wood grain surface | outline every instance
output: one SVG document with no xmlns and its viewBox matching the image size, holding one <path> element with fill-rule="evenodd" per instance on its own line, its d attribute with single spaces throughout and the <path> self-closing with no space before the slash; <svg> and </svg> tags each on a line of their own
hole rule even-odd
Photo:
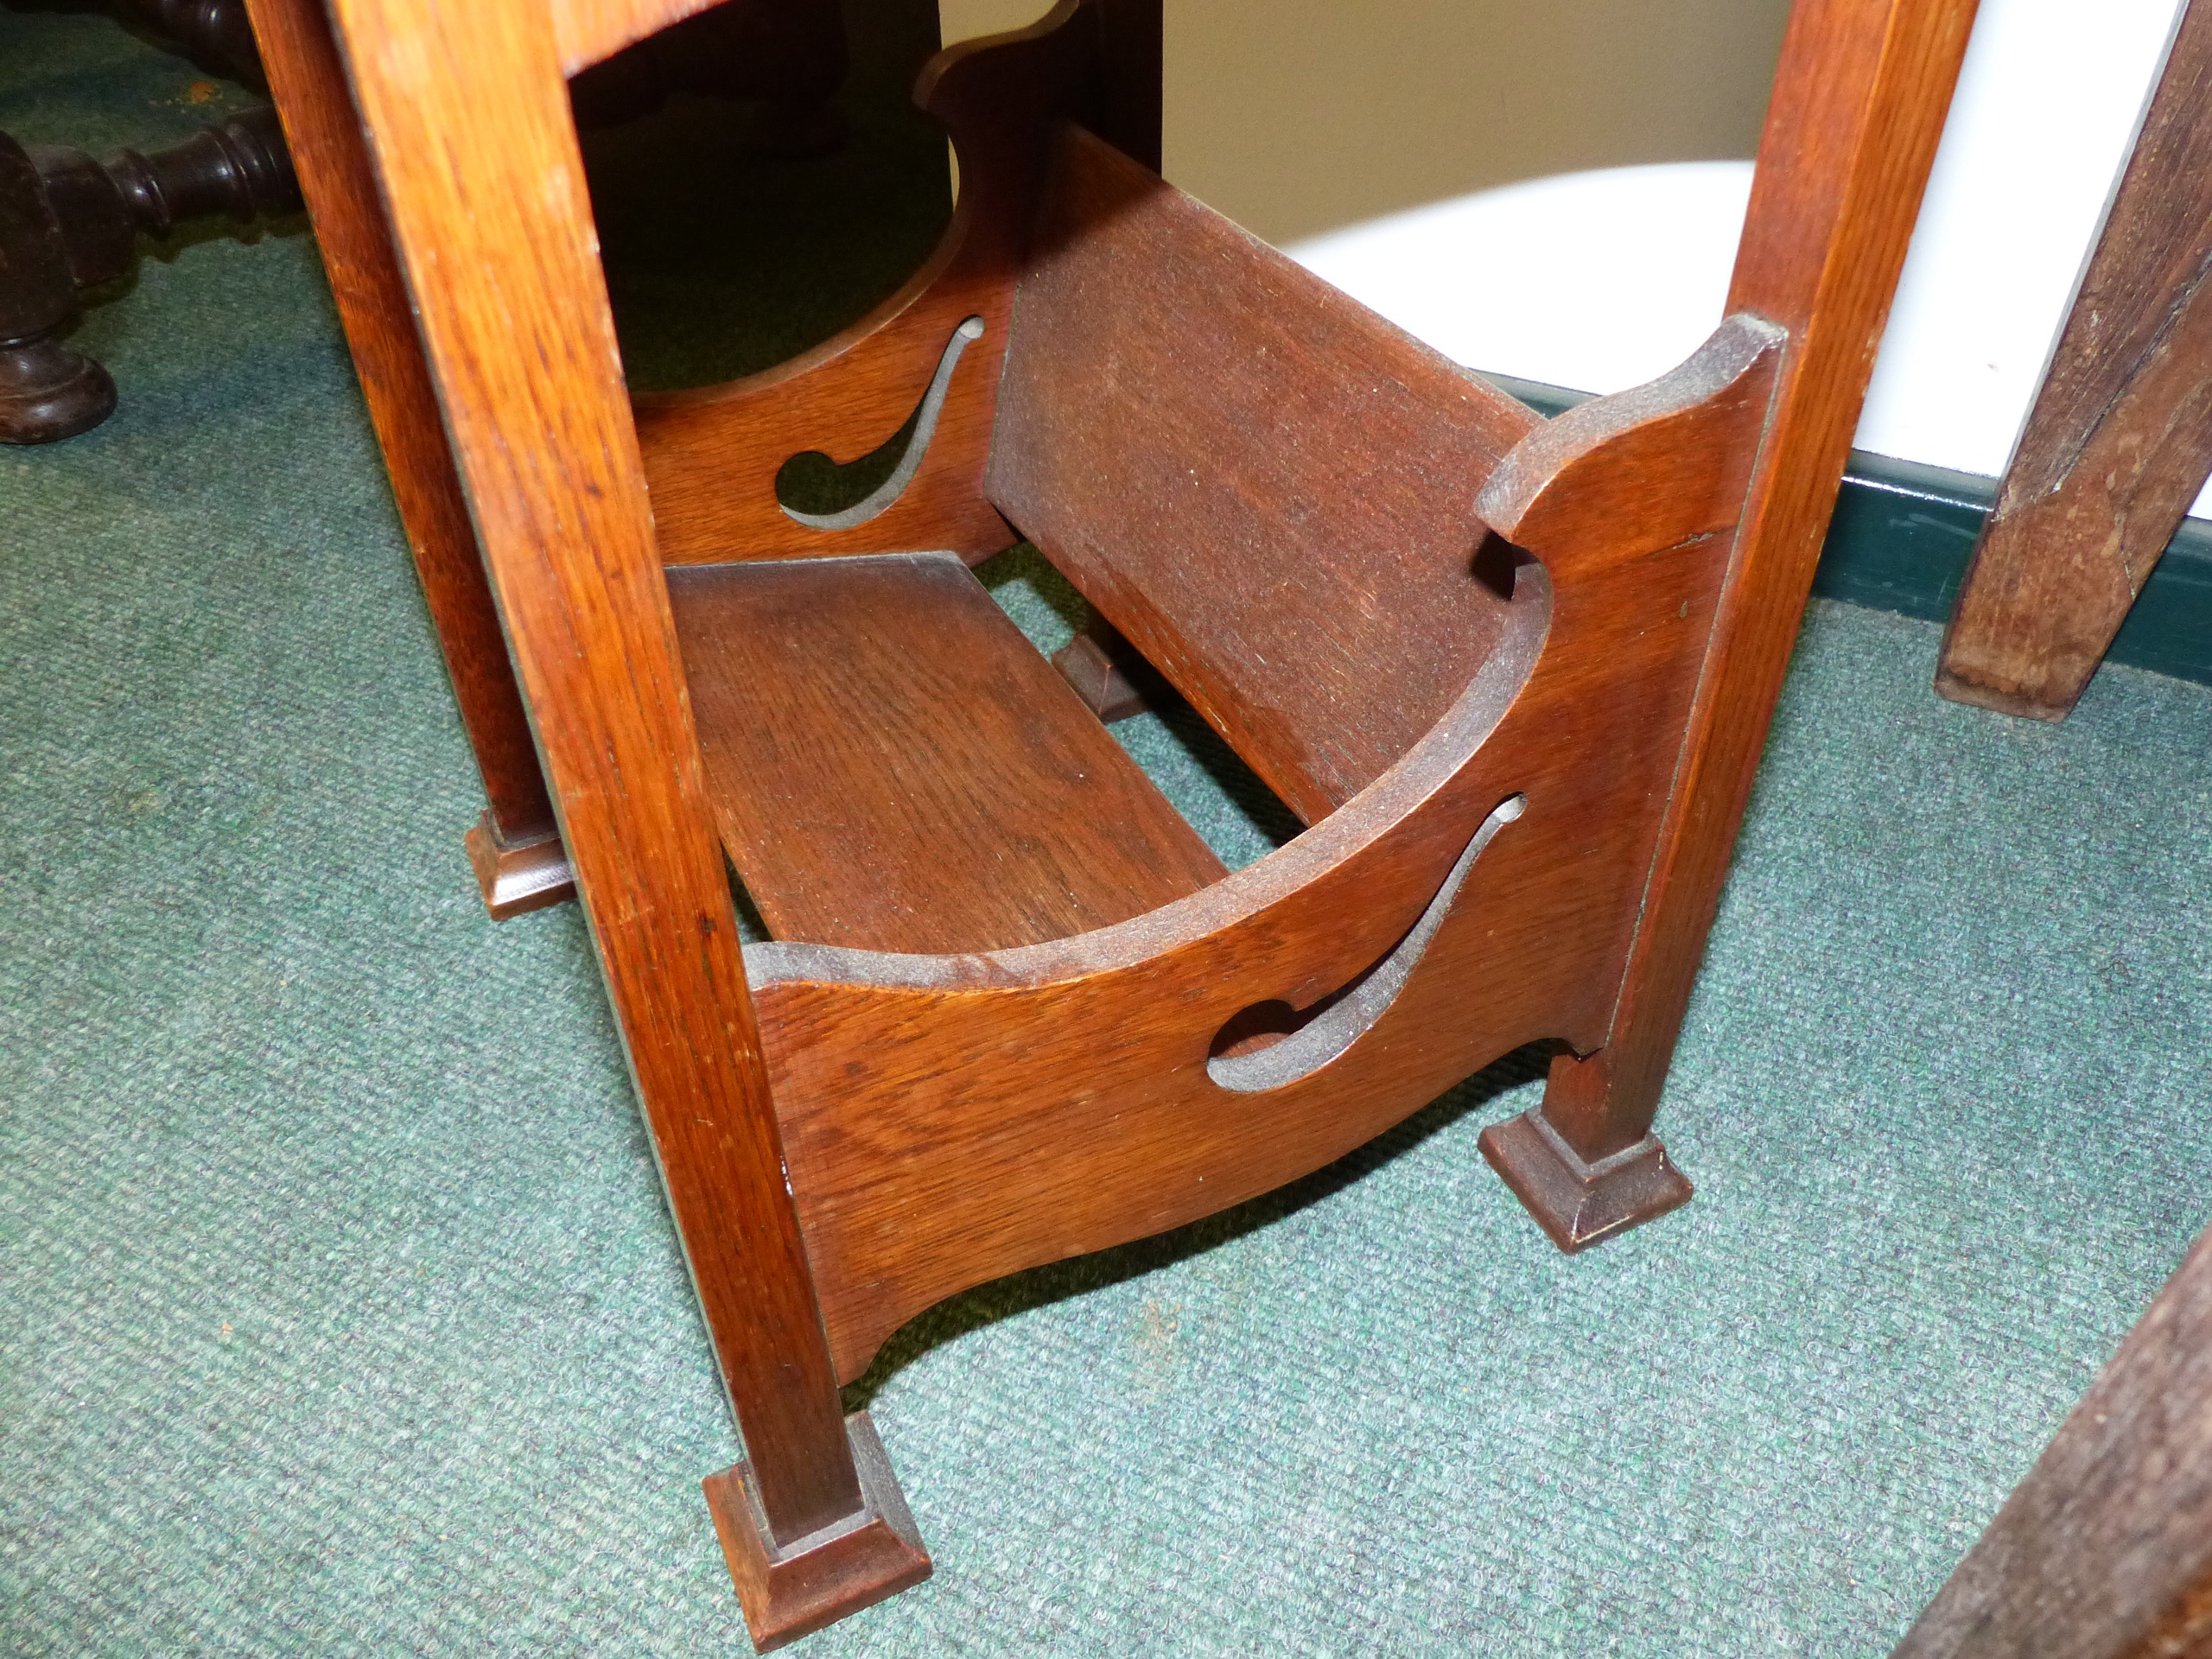
<svg viewBox="0 0 2212 1659">
<path fill-rule="evenodd" d="M 893 951 L 973 952 L 1039 943 L 1124 921 L 1200 890 L 1226 873 L 1218 860 L 953 555 L 922 554 L 671 569 L 668 579 L 723 846 L 776 938 Z"/>
<path fill-rule="evenodd" d="M 1937 669 L 1936 690 L 1954 700 L 2044 720 L 2062 720 L 2075 703 L 2212 468 L 2212 3 L 2199 0 L 2186 8 L 2139 136 L 1959 594 Z"/>
<path fill-rule="evenodd" d="M 1770 429 L 1760 448 L 1745 518 L 1731 551 L 1726 590 L 1685 735 L 1635 951 L 1601 1056 L 1555 1066 L 1542 1111 L 1582 1159 L 1593 1163 L 1639 1141 L 1649 1130 L 1798 629 L 1873 360 L 1974 14 L 1974 0 L 1800 0 L 1789 22 L 1728 304 L 1787 331 Z"/>
<path fill-rule="evenodd" d="M 974 955 L 895 955 L 785 944 L 747 947 L 792 1182 L 840 1375 L 856 1376 L 896 1325 L 944 1295 L 1002 1273 L 1164 1230 L 1269 1189 L 1342 1155 L 1512 1046 L 1550 1037 L 1586 1051 L 1600 1042 L 1612 1007 L 1727 552 L 1726 535 L 1764 416 L 1777 339 L 1764 324 L 1732 323 L 1675 377 L 1635 395 L 1627 421 L 1586 404 L 1584 443 L 1555 448 L 1514 471 L 1529 501 L 1543 504 L 1553 472 L 1569 467 L 1607 536 L 1570 535 L 1531 509 L 1527 557 L 1507 567 L 1491 646 L 1441 718 L 1357 798 L 1268 858 L 1146 916 L 1052 943 Z M 1226 1086 L 1208 1068 L 1232 1021 L 1263 1003 L 1314 1012 L 1380 964 L 1417 925 L 1491 814 L 1518 795 L 1525 808 L 1480 852 L 1395 994 L 1327 1063 L 1258 1090 Z M 1185 377 L 1172 396 L 1239 399 L 1244 391 Z"/>
<path fill-rule="evenodd" d="M 677 563 L 945 550 L 976 562 L 1016 539 L 982 494 L 1016 270 L 1028 235 L 1051 123 L 1098 98 L 1097 16 L 1090 0 L 1066 0 L 1030 30 L 964 42 L 931 60 L 917 87 L 916 102 L 945 124 L 959 158 L 962 184 L 951 223 L 924 269 L 868 316 L 820 346 L 770 370 L 724 385 L 639 397 L 636 411 L 664 559 Z M 879 449 L 915 411 L 954 333 L 970 317 L 982 320 L 982 334 L 963 353 L 920 466 L 894 504 L 864 523 L 841 529 L 815 528 L 794 519 L 776 499 L 775 475 L 791 455 L 817 451 L 843 465 Z"/>
<path fill-rule="evenodd" d="M 1896 1650 L 1896 1659 L 2196 1659 L 2212 1651 L 2212 1233 L 2198 1241 L 1977 1543 Z"/>
<path fill-rule="evenodd" d="M 556 42 L 543 14 L 509 5 L 451 6 L 436 0 L 335 0 L 333 9 L 477 534 L 536 728 L 572 864 L 711 1338 L 741 1423 L 773 1543 L 791 1541 L 857 1512 L 862 1502 L 792 1207 L 741 958 L 735 915 L 710 814 Z"/>
<path fill-rule="evenodd" d="M 1315 823 L 1382 772 L 1444 714 L 1497 637 L 1503 603 L 1476 568 L 1487 531 L 1467 511 L 1475 489 L 1538 418 L 1081 130 L 1063 128 L 1032 265 L 1021 282 L 988 486 L 992 500 L 1178 688 L 1304 820 Z"/>
</svg>

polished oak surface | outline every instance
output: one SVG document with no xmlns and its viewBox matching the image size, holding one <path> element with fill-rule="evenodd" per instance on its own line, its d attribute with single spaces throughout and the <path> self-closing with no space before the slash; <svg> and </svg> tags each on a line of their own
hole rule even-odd
<svg viewBox="0 0 2212 1659">
<path fill-rule="evenodd" d="M 1224 874 L 1224 866 L 952 554 L 915 555 L 671 569 L 668 582 L 706 763 L 708 789 L 725 849 L 769 929 L 777 938 L 891 951 L 959 953 L 1031 944 L 1122 922 L 1198 891 Z"/>
</svg>

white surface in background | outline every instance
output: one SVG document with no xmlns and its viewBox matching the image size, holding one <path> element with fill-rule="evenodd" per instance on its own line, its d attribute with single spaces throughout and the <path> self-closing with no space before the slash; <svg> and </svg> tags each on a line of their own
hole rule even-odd
<svg viewBox="0 0 2212 1659">
<path fill-rule="evenodd" d="M 1984 0 L 1857 437 L 1859 448 L 1993 477 L 2003 473 L 2170 41 L 2179 0 L 2098 0 L 2090 16 L 2074 0 Z M 1748 188 L 1749 163 L 1716 162 L 1611 169 L 1538 180 L 1389 216 L 1294 245 L 1290 255 L 1456 360 L 1479 368 L 1600 393 L 1643 383 L 1681 360 L 1719 321 Z M 2191 511 L 2212 518 L 2212 487 Z"/>
<path fill-rule="evenodd" d="M 1287 251 L 1297 261 L 1459 363 L 1585 391 L 1609 393 L 1650 380 L 1681 361 L 1719 323 L 1753 169 L 1749 161 L 1634 167 L 1558 175 L 1423 207 L 1297 244 Z"/>
<path fill-rule="evenodd" d="M 2179 12 L 2176 0 L 1984 0 L 1859 429 L 1860 448 L 1992 476 L 2004 471 L 2127 154 Z M 2212 491 L 2195 510 L 2212 511 Z"/>
</svg>

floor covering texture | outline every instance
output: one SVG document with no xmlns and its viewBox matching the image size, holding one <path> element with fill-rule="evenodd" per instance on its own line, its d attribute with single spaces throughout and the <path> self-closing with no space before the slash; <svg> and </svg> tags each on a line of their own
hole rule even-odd
<svg viewBox="0 0 2212 1659">
<path fill-rule="evenodd" d="M 2212 689 L 2110 671 L 2063 728 L 2012 721 L 1932 696 L 1933 626 L 1822 604 L 1809 616 L 1660 1125 L 1700 1195 L 1686 1211 L 1575 1259 L 1555 1254 L 1475 1152 L 1478 1128 L 1532 1104 L 1526 1069 L 1494 1069 L 1332 1170 L 1184 1232 L 984 1287 L 910 1325 L 863 1386 L 938 1567 L 931 1582 L 806 1642 L 809 1656 L 1881 1656 L 1942 1580 L 2212 1213 L 2206 1052 L 2212 1048 Z M 488 923 L 459 846 L 480 798 L 310 238 L 300 226 L 165 249 L 79 333 L 123 384 L 123 412 L 88 437 L 0 461 L 0 1654 L 693 1656 L 750 1650 L 696 1481 L 737 1455 L 577 910 Z M 182 135 L 207 104 L 193 68 L 88 13 L 0 11 L 0 128 L 99 147 Z M 1144 718 L 1126 740 L 1234 863 L 1264 852 L 1281 827 L 1184 724 Z M 1065 636 L 1067 604 L 1045 573 L 1012 559 L 988 574 L 1042 644 Z"/>
</svg>

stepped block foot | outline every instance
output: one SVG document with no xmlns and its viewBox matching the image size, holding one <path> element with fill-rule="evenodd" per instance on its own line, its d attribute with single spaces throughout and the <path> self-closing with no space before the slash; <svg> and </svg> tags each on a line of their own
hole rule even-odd
<svg viewBox="0 0 2212 1659">
<path fill-rule="evenodd" d="M 1694 1186 L 1672 1163 L 1656 1135 L 1593 1163 L 1585 1162 L 1542 1116 L 1539 1108 L 1484 1130 L 1478 1142 L 1482 1153 L 1559 1249 L 1570 1255 L 1680 1207 L 1693 1197 Z"/>
<path fill-rule="evenodd" d="M 1103 722 L 1110 724 L 1153 709 L 1166 709 L 1179 699 L 1163 676 L 1101 617 L 1096 617 L 1050 660 L 1062 677 Z"/>
<path fill-rule="evenodd" d="M 511 840 L 504 837 L 488 810 L 465 837 L 467 849 L 481 888 L 486 906 L 493 919 L 502 920 L 575 898 L 574 877 L 556 830 Z"/>
<path fill-rule="evenodd" d="M 1143 696 L 1123 669 L 1091 632 L 1080 632 L 1051 659 L 1055 668 L 1103 722 L 1114 723 L 1143 712 L 1147 705 Z"/>
<path fill-rule="evenodd" d="M 928 1579 L 933 1569 L 867 1412 L 849 1415 L 847 1427 L 864 1500 L 861 1511 L 848 1520 L 779 1548 L 771 1541 L 743 1462 L 704 1480 L 704 1489 L 757 1652 L 766 1653 Z"/>
</svg>

